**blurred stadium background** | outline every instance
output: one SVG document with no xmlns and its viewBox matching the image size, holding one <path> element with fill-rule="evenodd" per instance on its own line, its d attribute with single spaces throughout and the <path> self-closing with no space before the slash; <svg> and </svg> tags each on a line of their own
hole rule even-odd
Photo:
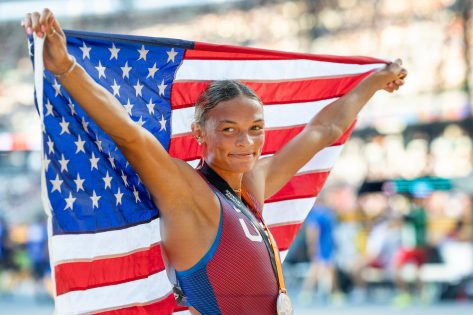
<svg viewBox="0 0 473 315">
<path fill-rule="evenodd" d="M 0 308 L 8 314 L 47 314 L 52 312 L 52 303 L 47 293 L 49 287 L 44 232 L 44 216 L 40 200 L 40 128 L 33 102 L 32 66 L 27 54 L 27 40 L 19 23 L 25 12 L 50 7 L 65 28 L 104 32 L 175 38 L 320 54 L 361 55 L 390 58 L 401 57 L 410 73 L 406 85 L 398 94 L 378 94 L 362 112 L 356 129 L 330 176 L 319 204 L 297 238 L 285 264 L 287 281 L 297 305 L 296 314 L 353 314 L 396 313 L 401 310 L 405 314 L 437 314 L 455 311 L 459 314 L 472 314 L 473 310 L 473 36 L 472 1 L 468 0 L 245 0 L 166 0 L 158 1 L 136 0 L 94 0 L 6 1 L 0 0 L 0 184 Z M 417 266 L 408 260 L 399 263 L 399 252 L 406 248 L 406 238 L 419 242 L 419 233 L 423 234 L 423 261 Z M 319 252 L 325 241 L 333 243 L 331 257 L 320 266 L 320 260 L 312 252 Z M 319 218 L 325 208 L 330 210 L 328 235 Z M 423 209 L 423 218 L 420 222 L 413 214 L 414 203 Z M 309 273 L 313 275 L 313 284 L 305 279 Z"/>
</svg>

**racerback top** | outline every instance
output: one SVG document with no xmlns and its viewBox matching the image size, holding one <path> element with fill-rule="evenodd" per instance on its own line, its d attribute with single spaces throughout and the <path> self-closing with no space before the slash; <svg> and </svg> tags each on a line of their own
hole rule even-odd
<svg viewBox="0 0 473 315">
<path fill-rule="evenodd" d="M 197 264 L 185 271 L 176 271 L 177 281 L 187 299 L 187 304 L 195 308 L 202 314 L 265 314 L 276 314 L 276 302 L 279 291 L 276 277 L 272 266 L 267 248 L 258 231 L 240 210 L 236 207 L 214 187 L 210 185 L 220 201 L 221 214 L 217 235 L 210 249 L 200 260 Z"/>
</svg>

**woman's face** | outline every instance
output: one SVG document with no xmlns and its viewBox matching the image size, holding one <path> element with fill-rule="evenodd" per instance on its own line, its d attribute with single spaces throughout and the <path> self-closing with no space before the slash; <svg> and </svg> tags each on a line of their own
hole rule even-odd
<svg viewBox="0 0 473 315">
<path fill-rule="evenodd" d="M 251 170 L 259 157 L 264 143 L 264 128 L 263 107 L 258 101 L 244 96 L 240 96 L 231 100 L 221 102 L 207 113 L 207 119 L 203 128 L 202 141 L 202 146 L 204 158 L 208 164 L 225 172 L 234 172 L 243 173 Z"/>
</svg>

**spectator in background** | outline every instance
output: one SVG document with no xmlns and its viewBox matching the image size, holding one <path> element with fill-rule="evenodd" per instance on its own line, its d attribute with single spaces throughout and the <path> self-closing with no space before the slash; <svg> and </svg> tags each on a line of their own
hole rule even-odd
<svg viewBox="0 0 473 315">
<path fill-rule="evenodd" d="M 36 297 L 39 298 L 44 291 L 44 283 L 46 276 L 49 276 L 50 269 L 48 251 L 47 227 L 45 219 L 42 216 L 37 218 L 37 220 L 28 227 L 26 249 L 31 265 L 31 272 L 35 285 L 35 289 Z"/>
<path fill-rule="evenodd" d="M 336 302 L 340 295 L 338 288 L 334 261 L 335 243 L 333 234 L 336 223 L 336 217 L 334 210 L 322 204 L 314 204 L 306 220 L 306 237 L 308 252 L 311 259 L 310 266 L 303 284 L 301 293 L 299 299 L 302 304 L 309 304 L 312 300 L 314 294 L 314 290 L 317 289 L 317 293 L 325 300 L 330 297 L 332 302 Z"/>
<path fill-rule="evenodd" d="M 412 298 L 409 292 L 407 284 L 402 274 L 403 268 L 409 263 L 415 266 L 414 280 L 418 294 L 422 294 L 422 284 L 420 278 L 420 269 L 427 259 L 427 243 L 426 239 L 427 225 L 427 216 L 425 208 L 425 198 L 429 196 L 431 192 L 428 188 L 419 186 L 414 188 L 413 192 L 408 194 L 410 205 L 409 212 L 404 215 L 401 231 L 401 246 L 395 258 L 395 280 L 398 291 L 398 295 L 394 298 L 394 304 L 401 307 L 408 306 L 411 302 Z"/>
</svg>

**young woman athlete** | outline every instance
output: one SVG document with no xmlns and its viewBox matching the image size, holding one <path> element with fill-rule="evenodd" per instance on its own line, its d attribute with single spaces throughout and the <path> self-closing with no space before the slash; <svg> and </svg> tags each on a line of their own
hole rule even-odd
<svg viewBox="0 0 473 315">
<path fill-rule="evenodd" d="M 170 264 L 177 272 L 177 277 L 193 314 L 276 314 L 276 300 L 279 292 L 276 276 L 273 270 L 267 249 L 247 218 L 199 172 L 183 161 L 171 157 L 158 141 L 148 131 L 134 123 L 125 110 L 113 95 L 94 81 L 75 61 L 67 52 L 65 33 L 51 11 L 46 9 L 41 13 L 28 13 L 22 23 L 28 34 L 36 33 L 40 37 L 46 37 L 43 56 L 46 69 L 58 76 L 61 84 L 94 121 L 111 137 L 148 189 L 156 206 L 160 209 L 162 245 Z M 402 85 L 407 72 L 398 60 L 368 76 L 350 92 L 325 108 L 312 118 L 303 131 L 271 157 L 259 158 L 265 140 L 263 106 L 254 92 L 240 82 L 234 81 L 215 81 L 202 95 L 196 105 L 195 121 L 192 125 L 192 132 L 202 149 L 205 169 L 233 190 L 234 194 L 239 197 L 243 188 L 251 196 L 256 208 L 263 206 L 264 200 L 276 193 L 304 165 L 319 151 L 337 140 L 349 126 L 366 103 L 378 90 L 395 91 Z"/>
</svg>

